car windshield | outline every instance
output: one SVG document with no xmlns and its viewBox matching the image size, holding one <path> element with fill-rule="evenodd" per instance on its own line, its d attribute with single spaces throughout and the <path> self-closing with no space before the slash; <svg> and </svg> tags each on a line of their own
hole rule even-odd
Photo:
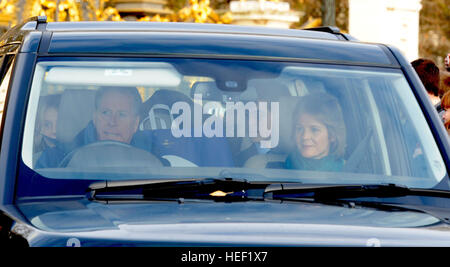
<svg viewBox="0 0 450 267">
<path fill-rule="evenodd" d="M 136 58 L 48 57 L 39 59 L 34 73 L 28 105 L 22 145 L 22 156 L 18 192 L 19 197 L 85 193 L 86 186 L 96 181 L 113 180 L 205 178 L 240 178 L 252 181 L 281 181 L 307 183 L 348 184 L 380 184 L 393 183 L 419 188 L 432 188 L 447 176 L 445 164 L 414 94 L 400 69 L 376 67 L 254 60 L 237 60 L 184 58 Z"/>
</svg>

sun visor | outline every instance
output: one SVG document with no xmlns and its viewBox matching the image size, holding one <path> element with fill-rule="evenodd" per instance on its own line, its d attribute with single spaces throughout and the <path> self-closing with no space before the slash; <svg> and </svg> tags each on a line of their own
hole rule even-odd
<svg viewBox="0 0 450 267">
<path fill-rule="evenodd" d="M 164 87 L 175 87 L 179 85 L 181 81 L 180 75 L 174 68 L 125 68 L 95 67 L 62 67 L 58 66 L 50 69 L 46 74 L 45 81 L 50 84 L 69 85 L 79 85 L 110 86 L 141 86 Z"/>
</svg>

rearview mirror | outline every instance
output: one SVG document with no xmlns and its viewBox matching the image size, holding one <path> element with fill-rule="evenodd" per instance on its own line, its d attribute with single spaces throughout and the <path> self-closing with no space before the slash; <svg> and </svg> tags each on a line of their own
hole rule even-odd
<svg viewBox="0 0 450 267">
<path fill-rule="evenodd" d="M 196 82 L 192 87 L 191 92 L 191 96 L 194 100 L 194 94 L 198 94 L 202 95 L 202 99 L 204 100 L 215 101 L 221 101 L 223 100 L 223 96 L 222 92 L 218 89 L 214 81 L 210 81 L 206 82 Z"/>
</svg>

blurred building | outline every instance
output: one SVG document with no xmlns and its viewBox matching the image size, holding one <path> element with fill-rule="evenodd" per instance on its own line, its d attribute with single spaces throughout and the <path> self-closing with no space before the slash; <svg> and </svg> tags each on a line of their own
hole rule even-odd
<svg viewBox="0 0 450 267">
<path fill-rule="evenodd" d="M 170 14 L 173 12 L 166 7 L 167 3 L 167 0 L 111 0 L 111 5 L 115 7 L 123 19 L 128 20 L 135 20 L 140 17 L 149 16 L 151 17 L 158 14 L 161 16 Z"/>
<path fill-rule="evenodd" d="M 281 28 L 290 28 L 291 24 L 298 22 L 303 13 L 290 10 L 290 4 L 286 2 L 281 2 L 258 0 L 257 1 L 253 0 L 241 1 L 237 0 L 232 2 L 231 0 L 229 8 L 233 19 L 231 24 L 254 26 L 263 26 Z"/>
<path fill-rule="evenodd" d="M 349 0 L 349 33 L 361 41 L 370 42 L 391 44 L 400 49 L 410 62 L 418 58 L 419 44 L 419 15 L 421 8 L 421 0 Z"/>
</svg>

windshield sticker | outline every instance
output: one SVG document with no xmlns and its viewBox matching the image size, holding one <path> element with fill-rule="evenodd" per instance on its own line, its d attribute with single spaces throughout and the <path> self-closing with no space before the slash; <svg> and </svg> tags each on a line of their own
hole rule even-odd
<svg viewBox="0 0 450 267">
<path fill-rule="evenodd" d="M 381 247 L 381 241 L 377 238 L 369 238 L 366 242 L 366 246 L 369 247 Z"/>
<path fill-rule="evenodd" d="M 105 69 L 104 74 L 104 76 L 122 76 L 129 77 L 133 75 L 133 71 L 130 69 Z"/>
<path fill-rule="evenodd" d="M 66 247 L 81 247 L 81 243 L 79 239 L 75 238 L 71 238 L 67 240 Z"/>
</svg>

